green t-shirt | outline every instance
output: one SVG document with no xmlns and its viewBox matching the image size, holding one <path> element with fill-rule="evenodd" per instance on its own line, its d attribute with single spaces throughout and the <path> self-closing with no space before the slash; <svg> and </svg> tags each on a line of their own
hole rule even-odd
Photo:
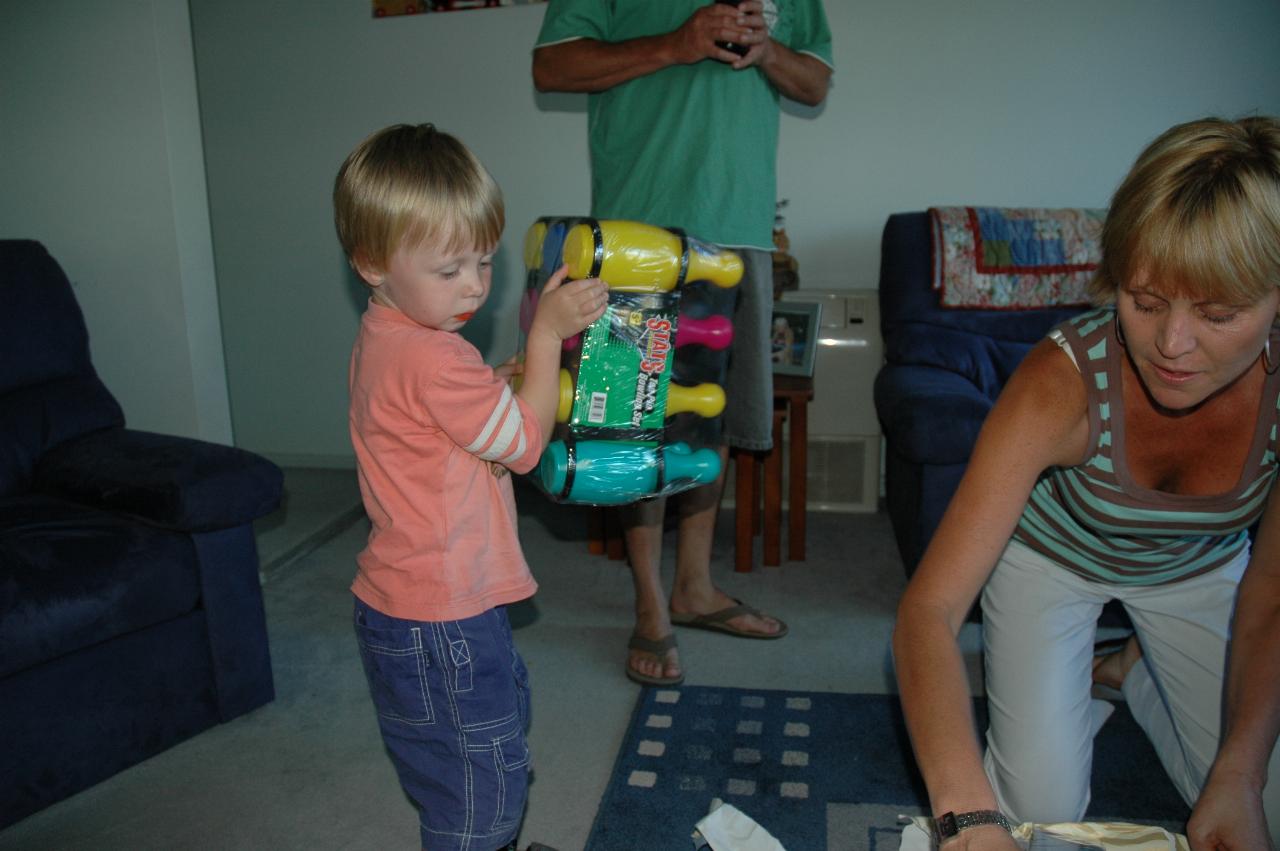
<svg viewBox="0 0 1280 851">
<path fill-rule="evenodd" d="M 776 197 L 776 157 L 779 122 L 779 95 L 757 66 L 739 71 L 714 59 L 693 64 L 672 66 L 588 97 L 588 128 L 592 170 L 592 216 L 635 220 L 684 229 L 692 236 L 724 245 L 771 249 Z M 680 26 L 705 0 L 550 0 L 537 42 L 539 46 L 580 38 L 614 42 L 669 32 Z M 765 16 L 774 40 L 832 65 L 830 29 L 820 0 L 765 0 Z"/>
</svg>

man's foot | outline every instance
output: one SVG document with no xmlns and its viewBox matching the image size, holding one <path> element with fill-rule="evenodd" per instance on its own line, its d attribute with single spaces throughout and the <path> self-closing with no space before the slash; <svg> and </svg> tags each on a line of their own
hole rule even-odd
<svg viewBox="0 0 1280 851">
<path fill-rule="evenodd" d="M 699 615 L 671 613 L 672 624 L 693 628 L 726 633 L 738 637 L 756 639 L 777 639 L 783 637 L 788 631 L 786 624 L 779 620 L 765 615 L 752 607 L 735 600 L 733 604 L 717 611 Z M 751 618 L 762 623 L 771 623 L 778 625 L 768 631 L 755 630 L 738 626 L 734 622 Z"/>
<path fill-rule="evenodd" d="M 670 633 L 657 640 L 645 638 L 634 632 L 628 642 L 629 653 L 626 669 L 626 676 L 633 681 L 644 685 L 659 686 L 672 686 L 680 684 L 685 677 L 679 662 L 676 636 Z"/>
<path fill-rule="evenodd" d="M 697 606 L 693 600 L 677 600 L 676 592 L 672 594 L 670 613 L 672 624 L 723 632 L 739 637 L 762 639 L 777 639 L 787 634 L 788 628 L 784 622 L 726 595 L 718 589 L 713 589 L 712 598 Z"/>
<path fill-rule="evenodd" d="M 1125 678 L 1133 667 L 1142 657 L 1141 647 L 1135 635 L 1130 635 L 1127 639 L 1102 641 L 1095 645 L 1095 656 L 1093 660 L 1092 681 L 1097 684 L 1119 691 Z"/>
</svg>

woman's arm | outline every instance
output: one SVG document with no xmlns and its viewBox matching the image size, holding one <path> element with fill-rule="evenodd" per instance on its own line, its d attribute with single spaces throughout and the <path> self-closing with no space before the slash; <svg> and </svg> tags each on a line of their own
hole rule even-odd
<svg viewBox="0 0 1280 851">
<path fill-rule="evenodd" d="M 1079 463 L 1084 457 L 1089 430 L 1084 386 L 1071 360 L 1051 341 L 1041 342 L 1016 370 L 986 420 L 962 480 L 901 601 L 893 639 L 894 658 L 906 722 L 934 814 L 999 808 L 982 766 L 979 743 L 975 735 L 966 670 L 956 635 L 1012 534 L 1038 476 L 1048 467 Z M 999 828 L 977 828 L 965 831 L 946 847 L 965 848 L 970 841 L 1000 843 Z"/>
<path fill-rule="evenodd" d="M 1262 806 L 1262 791 L 1268 780 L 1267 766 L 1280 732 L 1280 502 L 1272 491 L 1245 574 L 1238 589 L 1226 680 L 1224 738 L 1187 827 L 1192 849 L 1226 849 L 1230 851 L 1273 848 Z"/>
</svg>

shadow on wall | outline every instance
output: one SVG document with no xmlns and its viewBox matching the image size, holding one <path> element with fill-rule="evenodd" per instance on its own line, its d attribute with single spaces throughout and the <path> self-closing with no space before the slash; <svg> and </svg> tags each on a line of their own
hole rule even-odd
<svg viewBox="0 0 1280 851">
<path fill-rule="evenodd" d="M 531 85 L 530 89 L 533 94 L 535 104 L 539 111 L 544 112 L 587 113 L 588 96 L 584 93 L 544 92 L 540 92 Z"/>
</svg>

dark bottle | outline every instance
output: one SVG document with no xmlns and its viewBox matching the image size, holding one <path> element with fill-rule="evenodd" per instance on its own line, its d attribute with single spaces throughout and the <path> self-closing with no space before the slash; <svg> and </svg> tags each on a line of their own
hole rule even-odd
<svg viewBox="0 0 1280 851">
<path fill-rule="evenodd" d="M 744 56 L 748 52 L 749 47 L 745 45 L 732 42 L 716 41 L 716 46 L 730 51 L 740 56 Z M 737 7 L 742 0 L 716 0 L 716 2 Z"/>
</svg>

